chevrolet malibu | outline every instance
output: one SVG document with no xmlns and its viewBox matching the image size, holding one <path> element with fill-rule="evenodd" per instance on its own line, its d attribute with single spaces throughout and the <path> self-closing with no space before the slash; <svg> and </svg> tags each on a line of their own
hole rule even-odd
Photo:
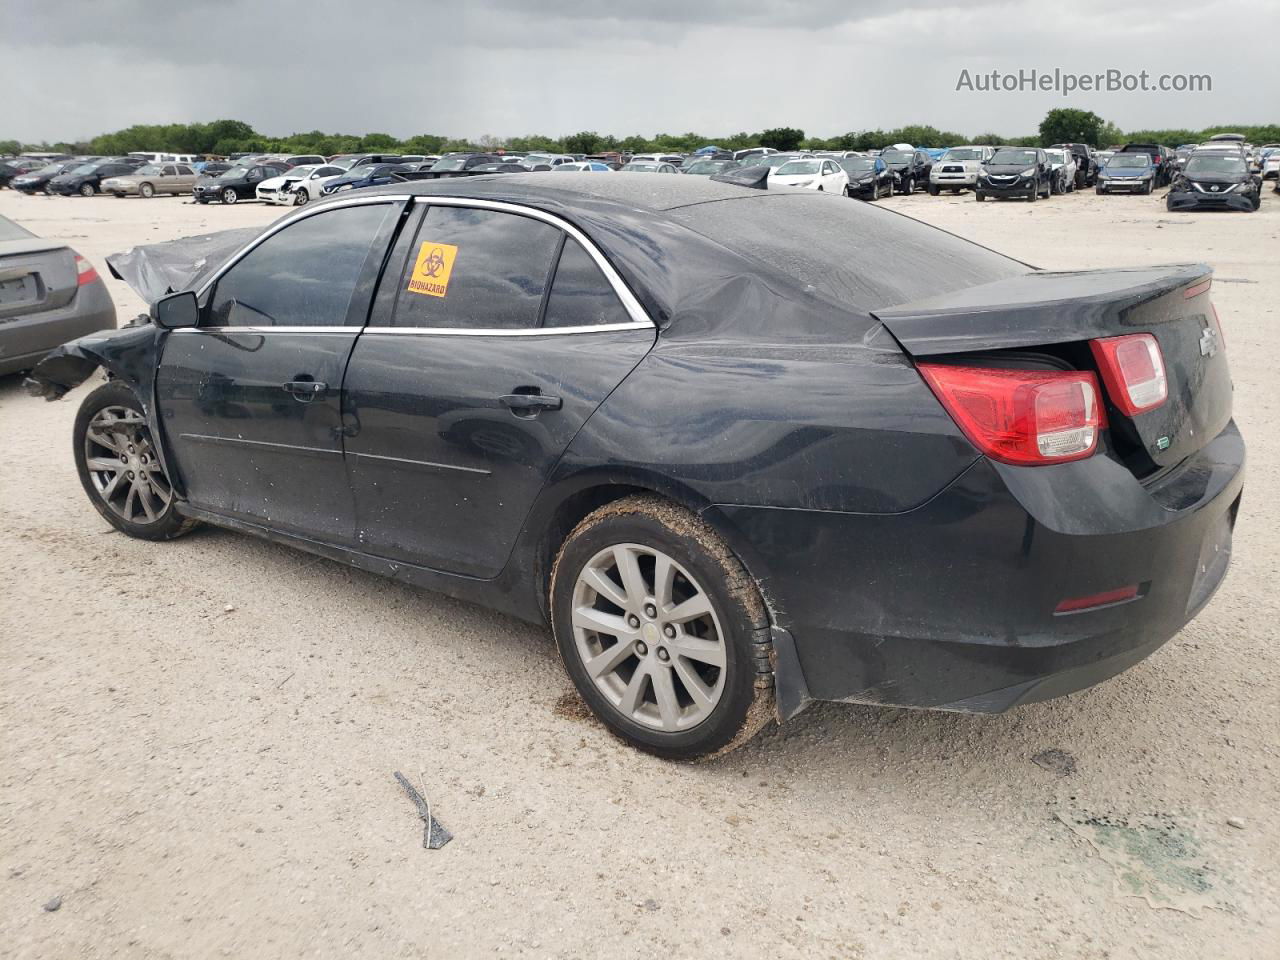
<svg viewBox="0 0 1280 960">
<path fill-rule="evenodd" d="M 111 379 L 82 399 L 73 434 L 74 457 L 89 502 L 118 531 L 162 543 L 209 522 L 550 625 L 568 674 L 600 721 L 628 743 L 668 758 L 703 758 L 732 748 L 818 699 L 986 713 L 1065 694 L 1114 676 L 1155 651 L 1202 609 L 1225 576 L 1243 483 L 1244 444 L 1231 416 L 1231 379 L 1205 265 L 1046 272 L 891 212 L 813 191 L 753 189 L 705 178 L 512 175 L 394 185 L 305 206 L 220 257 L 194 258 L 185 288 L 154 303 L 153 322 L 68 343 L 32 372 L 31 392 L 54 399 L 104 366 Z"/>
</svg>

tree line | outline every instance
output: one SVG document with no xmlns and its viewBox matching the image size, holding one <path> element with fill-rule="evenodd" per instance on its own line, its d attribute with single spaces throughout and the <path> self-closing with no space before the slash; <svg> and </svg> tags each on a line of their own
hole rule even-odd
<svg viewBox="0 0 1280 960">
<path fill-rule="evenodd" d="M 0 140 L 0 155 L 32 151 L 106 155 L 120 155 L 135 151 L 169 151 L 183 153 L 225 155 L 240 152 L 261 152 L 330 155 L 361 152 L 436 154 L 451 151 L 505 151 L 515 153 L 538 151 L 591 154 L 613 151 L 628 153 L 655 152 L 689 153 L 710 143 L 729 150 L 764 145 L 781 150 L 816 149 L 863 151 L 901 142 L 923 147 L 943 147 L 968 143 L 997 145 L 1047 145 L 1058 142 L 1084 142 L 1100 147 L 1127 142 L 1152 142 L 1174 147 L 1186 143 L 1201 142 L 1217 132 L 1241 132 L 1254 143 L 1280 142 L 1280 125 L 1216 126 L 1202 130 L 1145 130 L 1125 132 L 1090 111 L 1062 108 L 1048 112 L 1037 133 L 1011 138 L 988 132 L 970 135 L 926 125 L 908 125 L 896 129 L 854 131 L 827 138 L 807 136 L 801 128 L 781 127 L 721 136 L 696 133 L 619 136 L 584 131 L 560 137 L 534 134 L 510 137 L 485 136 L 472 140 L 422 133 L 404 140 L 379 131 L 360 135 L 310 131 L 277 138 L 260 133 L 243 120 L 217 120 L 209 123 L 136 125 L 84 141 L 49 143 L 23 143 L 16 140 Z"/>
</svg>

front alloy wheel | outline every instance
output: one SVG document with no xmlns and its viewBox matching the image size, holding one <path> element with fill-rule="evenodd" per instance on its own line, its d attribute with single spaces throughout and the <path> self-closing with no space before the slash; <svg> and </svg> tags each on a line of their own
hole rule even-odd
<svg viewBox="0 0 1280 960">
<path fill-rule="evenodd" d="M 225 204 L 235 204 L 239 198 L 237 192 L 232 188 L 225 188 L 221 194 L 221 201 Z"/>
<path fill-rule="evenodd" d="M 95 508 L 113 526 L 130 536 L 152 540 L 172 539 L 191 529 L 195 523 L 179 516 L 174 508 L 175 495 L 172 483 L 160 458 L 139 402 L 131 389 L 117 382 L 108 382 L 86 397 L 77 415 L 74 431 L 76 464 L 82 484 Z"/>
</svg>

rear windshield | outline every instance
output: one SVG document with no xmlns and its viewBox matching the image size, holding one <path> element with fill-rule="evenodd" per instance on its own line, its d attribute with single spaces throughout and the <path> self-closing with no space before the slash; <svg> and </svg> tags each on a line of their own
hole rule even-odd
<svg viewBox="0 0 1280 960">
<path fill-rule="evenodd" d="M 819 296 L 849 308 L 871 311 L 1028 273 L 1028 266 L 905 216 L 878 207 L 810 193 L 789 193 L 765 197 L 696 204 L 667 211 L 668 216 L 730 249 L 755 258 Z"/>
</svg>

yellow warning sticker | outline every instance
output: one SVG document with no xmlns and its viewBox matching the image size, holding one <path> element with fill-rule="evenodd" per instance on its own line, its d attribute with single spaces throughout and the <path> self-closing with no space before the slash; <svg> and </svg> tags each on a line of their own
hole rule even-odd
<svg viewBox="0 0 1280 960">
<path fill-rule="evenodd" d="M 437 297 L 446 297 L 452 268 L 456 258 L 458 247 L 454 245 L 424 241 L 421 246 L 407 289 L 407 291 Z"/>
</svg>

